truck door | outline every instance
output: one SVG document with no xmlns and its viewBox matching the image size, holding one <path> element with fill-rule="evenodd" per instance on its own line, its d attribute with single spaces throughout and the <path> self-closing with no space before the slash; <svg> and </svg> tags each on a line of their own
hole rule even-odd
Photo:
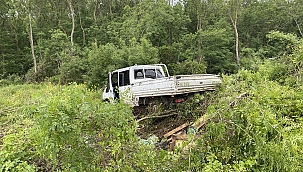
<svg viewBox="0 0 303 172">
<path fill-rule="evenodd" d="M 109 82 L 107 88 L 103 94 L 104 95 L 103 98 L 106 99 L 106 98 L 108 99 L 112 98 L 113 99 L 119 99 L 122 93 L 123 93 L 130 88 L 130 83 L 129 70 L 125 70 L 127 71 L 116 72 L 110 73 L 109 76 Z M 122 94 L 124 98 L 126 95 L 127 97 L 129 96 L 128 93 L 124 93 L 126 94 Z"/>
<path fill-rule="evenodd" d="M 132 104 L 132 94 L 130 88 L 130 71 L 128 70 L 123 71 L 119 72 L 119 84 L 120 98 L 122 98 L 125 103 Z"/>
<path fill-rule="evenodd" d="M 120 92 L 125 92 L 130 86 L 130 79 L 129 70 L 124 71 L 120 72 L 119 73 L 119 88 Z"/>
<path fill-rule="evenodd" d="M 118 72 L 113 72 L 115 73 L 112 73 L 111 79 L 113 91 L 113 98 L 115 99 L 119 99 L 119 81 Z"/>
<path fill-rule="evenodd" d="M 109 71 L 108 76 L 108 80 L 107 85 L 103 93 L 103 100 L 109 100 L 114 99 L 114 92 L 113 92 L 114 90 L 112 86 L 112 75 Z"/>
</svg>

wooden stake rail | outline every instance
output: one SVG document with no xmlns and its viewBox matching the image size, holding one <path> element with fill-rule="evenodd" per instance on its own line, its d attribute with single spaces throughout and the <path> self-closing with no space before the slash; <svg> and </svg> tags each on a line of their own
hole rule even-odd
<svg viewBox="0 0 303 172">
<path fill-rule="evenodd" d="M 178 127 L 163 135 L 164 138 L 166 138 L 170 136 L 183 129 L 189 125 L 188 123 L 186 123 L 182 124 L 182 125 Z"/>
<path fill-rule="evenodd" d="M 163 135 L 164 138 L 169 138 L 168 140 L 170 143 L 170 148 L 169 146 L 170 151 L 173 151 L 175 146 L 176 146 L 177 141 L 182 141 L 186 140 L 187 136 L 186 132 L 180 130 L 186 129 L 185 128 L 189 127 L 189 124 L 187 123 L 185 123 Z M 190 126 L 194 127 L 195 131 L 197 131 L 203 126 L 206 124 L 206 118 L 205 116 L 201 116 L 193 125 Z M 194 140 L 201 136 L 199 135 L 195 135 Z M 191 143 L 193 141 L 192 139 Z"/>
</svg>

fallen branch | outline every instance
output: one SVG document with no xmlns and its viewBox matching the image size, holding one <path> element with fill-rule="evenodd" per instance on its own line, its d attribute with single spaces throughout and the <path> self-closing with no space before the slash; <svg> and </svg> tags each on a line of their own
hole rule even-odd
<svg viewBox="0 0 303 172">
<path fill-rule="evenodd" d="M 236 98 L 236 99 L 229 104 L 231 106 L 229 107 L 234 107 L 237 103 L 238 101 L 239 103 L 238 99 L 240 99 L 249 95 L 247 94 L 249 93 L 245 92 L 241 94 L 237 97 Z"/>
</svg>

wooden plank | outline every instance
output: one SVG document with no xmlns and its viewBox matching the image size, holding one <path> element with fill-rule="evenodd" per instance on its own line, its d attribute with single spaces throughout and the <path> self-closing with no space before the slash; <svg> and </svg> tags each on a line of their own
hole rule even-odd
<svg viewBox="0 0 303 172">
<path fill-rule="evenodd" d="M 188 123 L 186 123 L 182 124 L 182 125 L 178 127 L 163 135 L 164 138 L 166 138 L 181 130 L 189 125 Z"/>
</svg>

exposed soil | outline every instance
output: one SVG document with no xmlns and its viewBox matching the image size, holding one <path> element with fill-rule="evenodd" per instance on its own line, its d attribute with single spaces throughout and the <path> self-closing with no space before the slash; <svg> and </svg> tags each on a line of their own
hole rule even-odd
<svg viewBox="0 0 303 172">
<path fill-rule="evenodd" d="M 194 119 L 185 118 L 177 112 L 175 111 L 170 111 L 167 113 L 163 112 L 162 114 L 158 114 L 156 118 L 151 117 L 143 120 L 139 119 L 146 118 L 147 115 L 151 116 L 155 116 L 151 113 L 147 114 L 146 113 L 142 114 L 137 114 L 140 112 L 142 113 L 142 107 L 140 110 L 136 109 L 138 111 L 134 112 L 135 114 L 137 119 L 140 120 L 138 123 L 139 125 L 137 132 L 137 133 L 141 138 L 146 139 L 151 136 L 154 135 L 161 139 L 163 135 L 170 131 L 187 122 L 189 123 Z M 168 116 L 166 117 L 161 117 L 161 115 L 164 116 Z"/>
<path fill-rule="evenodd" d="M 163 135 L 185 123 L 189 123 L 193 122 L 197 119 L 191 115 L 184 115 L 185 111 L 185 106 L 178 107 L 173 110 L 170 108 L 157 108 L 156 109 L 149 107 L 145 107 L 139 106 L 141 107 L 135 107 L 133 111 L 139 125 L 137 133 L 142 139 L 146 139 L 153 135 L 157 136 L 159 139 L 163 138 Z M 207 93 L 206 98 L 202 101 L 198 103 L 188 102 L 190 106 L 187 106 L 186 108 L 190 108 L 191 113 L 195 113 L 196 117 L 202 116 L 205 113 L 206 109 L 210 102 L 209 100 L 211 99 Z"/>
<path fill-rule="evenodd" d="M 152 135 L 154 135 L 158 137 L 158 138 L 162 138 L 163 136 L 163 135 L 177 127 L 187 122 L 186 120 L 178 118 L 179 117 L 166 117 L 163 119 L 149 119 L 146 121 L 141 121 L 141 123 L 139 123 L 139 128 L 137 132 L 137 133 L 141 138 L 145 138 L 145 139 Z"/>
</svg>

